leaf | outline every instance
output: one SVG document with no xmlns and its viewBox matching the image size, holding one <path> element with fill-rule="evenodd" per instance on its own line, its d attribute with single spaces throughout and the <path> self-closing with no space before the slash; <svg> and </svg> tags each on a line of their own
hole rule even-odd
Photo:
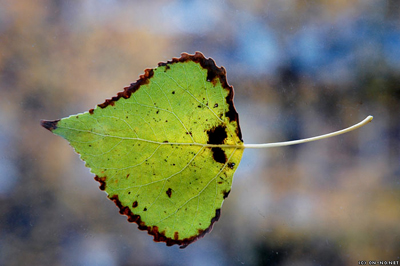
<svg viewBox="0 0 400 266">
<path fill-rule="evenodd" d="M 185 247 L 203 236 L 212 229 L 214 223 L 219 219 L 221 206 L 231 189 L 233 175 L 240 162 L 243 151 L 243 143 L 236 110 L 233 103 L 233 88 L 227 83 L 225 68 L 217 67 L 212 59 L 207 59 L 198 52 L 193 55 L 183 53 L 180 58 L 174 58 L 166 63 L 159 63 L 156 69 L 147 69 L 137 82 L 132 84 L 117 95 L 85 113 L 53 121 L 41 121 L 42 126 L 67 140 L 95 175 L 100 187 L 119 208 L 121 214 L 128 216 L 128 221 L 137 223 L 140 230 L 147 230 L 157 242 L 166 242 L 167 246 L 176 244 Z"/>
</svg>

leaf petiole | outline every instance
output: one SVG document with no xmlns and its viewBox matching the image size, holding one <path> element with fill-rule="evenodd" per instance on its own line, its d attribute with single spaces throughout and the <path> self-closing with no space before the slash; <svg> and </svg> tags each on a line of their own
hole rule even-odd
<svg viewBox="0 0 400 266">
<path fill-rule="evenodd" d="M 373 117 L 373 116 L 370 115 L 362 121 L 350 127 L 334 132 L 314 137 L 303 139 L 291 141 L 279 142 L 275 143 L 255 144 L 244 144 L 244 148 L 263 148 L 278 147 L 287 146 L 304 143 L 318 140 L 325 139 L 331 137 L 336 136 L 352 131 L 361 127 L 367 124 L 372 121 Z"/>
</svg>

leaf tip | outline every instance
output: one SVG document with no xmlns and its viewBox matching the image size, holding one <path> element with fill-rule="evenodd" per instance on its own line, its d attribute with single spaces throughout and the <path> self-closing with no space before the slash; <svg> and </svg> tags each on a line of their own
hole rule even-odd
<svg viewBox="0 0 400 266">
<path fill-rule="evenodd" d="M 51 121 L 47 120 L 41 120 L 40 122 L 41 126 L 48 130 L 52 132 L 54 130 L 57 128 L 57 125 L 60 120 L 58 120 L 60 119 Z"/>
</svg>

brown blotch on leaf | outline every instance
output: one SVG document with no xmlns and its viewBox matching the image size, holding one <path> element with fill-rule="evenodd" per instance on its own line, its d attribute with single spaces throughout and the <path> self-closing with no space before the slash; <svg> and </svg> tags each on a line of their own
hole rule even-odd
<svg viewBox="0 0 400 266">
<path fill-rule="evenodd" d="M 212 148 L 211 147 L 211 151 L 213 152 L 213 158 L 216 162 L 224 164 L 226 163 L 227 159 L 225 152 L 220 148 L 216 147 Z"/>
<path fill-rule="evenodd" d="M 217 222 L 220 216 L 220 209 L 216 209 L 216 215 L 211 220 L 210 226 L 204 230 L 198 230 L 198 234 L 189 238 L 179 240 L 179 235 L 176 231 L 174 234 L 174 239 L 165 236 L 165 232 L 159 232 L 158 226 L 149 226 L 144 223 L 141 219 L 140 215 L 135 214 L 127 207 L 122 205 L 122 204 L 119 200 L 118 195 L 113 195 L 108 198 L 113 201 L 119 209 L 120 214 L 128 216 L 128 222 L 133 222 L 137 224 L 139 229 L 145 231 L 149 234 L 154 236 L 154 242 L 165 242 L 167 246 L 171 246 L 176 244 L 180 246 L 180 248 L 184 248 L 201 238 L 207 233 L 211 231 L 215 222 Z"/>
<path fill-rule="evenodd" d="M 104 191 L 106 187 L 106 182 L 105 184 L 106 177 L 100 177 L 96 175 L 94 178 L 94 179 L 100 183 L 100 184 L 99 188 Z"/>
<path fill-rule="evenodd" d="M 233 104 L 234 91 L 232 89 L 227 96 L 226 98 L 226 102 L 227 102 L 229 107 L 227 113 L 226 111 L 225 116 L 231 121 L 229 122 L 235 121 L 237 122 L 237 126 L 236 133 L 241 141 L 243 142 L 242 137 L 241 130 L 240 130 L 238 114 Z"/>
<path fill-rule="evenodd" d="M 172 189 L 171 188 L 167 188 L 169 189 L 166 191 L 166 195 L 167 194 L 170 199 L 172 194 Z"/>
<path fill-rule="evenodd" d="M 133 201 L 132 207 L 135 208 L 138 206 L 138 202 L 136 200 L 134 203 Z"/>
<path fill-rule="evenodd" d="M 94 109 L 91 109 L 87 112 L 89 112 L 89 114 L 93 115 L 94 111 Z"/>
<path fill-rule="evenodd" d="M 213 128 L 207 131 L 207 134 L 209 138 L 207 142 L 209 144 L 224 144 L 224 142 L 227 137 L 226 129 L 224 125 L 220 125 L 218 126 Z M 218 147 L 213 147 L 211 149 L 213 153 L 213 157 L 215 161 L 224 164 L 226 163 L 227 159 L 225 152 L 222 149 Z"/>
<path fill-rule="evenodd" d="M 42 127 L 46 128 L 47 130 L 52 131 L 56 129 L 57 127 L 57 123 L 61 120 L 59 119 L 52 121 L 45 120 L 41 120 L 40 122 Z"/>
<path fill-rule="evenodd" d="M 227 138 L 226 127 L 222 125 L 218 125 L 218 126 L 211 129 L 207 131 L 207 134 L 209 138 L 207 142 L 209 144 L 224 144 L 225 139 Z"/>
</svg>

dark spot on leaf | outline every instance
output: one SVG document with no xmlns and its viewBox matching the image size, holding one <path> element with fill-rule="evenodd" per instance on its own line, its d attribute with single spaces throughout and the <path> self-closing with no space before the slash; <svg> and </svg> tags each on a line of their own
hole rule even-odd
<svg viewBox="0 0 400 266">
<path fill-rule="evenodd" d="M 146 206 L 143 210 L 143 211 L 147 211 L 147 210 Z"/>
<path fill-rule="evenodd" d="M 106 182 L 105 184 L 106 177 L 100 177 L 96 175 L 94 178 L 94 179 L 100 183 L 100 184 L 99 188 L 104 191 L 106 187 Z"/>
<path fill-rule="evenodd" d="M 167 194 L 170 199 L 172 194 L 172 189 L 171 188 L 167 188 L 169 189 L 166 191 L 166 195 Z"/>
<path fill-rule="evenodd" d="M 213 153 L 213 157 L 215 161 L 220 163 L 225 164 L 227 160 L 225 152 L 220 148 L 216 147 L 212 148 L 211 149 Z"/>
<path fill-rule="evenodd" d="M 132 207 L 135 208 L 138 206 L 138 202 L 136 200 L 134 203 L 133 201 Z"/>
<path fill-rule="evenodd" d="M 227 138 L 226 127 L 222 125 L 220 125 L 218 126 L 213 128 L 207 131 L 207 132 L 209 139 L 207 143 L 210 144 L 223 144 L 225 139 Z"/>
<path fill-rule="evenodd" d="M 174 240 L 178 240 L 179 238 L 179 232 L 175 232 L 174 235 Z"/>
<path fill-rule="evenodd" d="M 235 165 L 235 163 L 228 163 L 228 167 L 231 169 L 233 169 Z"/>
<path fill-rule="evenodd" d="M 89 114 L 93 115 L 94 109 L 90 109 L 89 112 Z"/>
<path fill-rule="evenodd" d="M 172 94 L 175 94 L 175 91 L 172 91 Z"/>
<path fill-rule="evenodd" d="M 218 103 L 217 102 L 214 106 L 214 108 L 218 107 Z"/>
<path fill-rule="evenodd" d="M 159 110 L 157 110 L 156 113 L 157 115 L 159 112 Z"/>
<path fill-rule="evenodd" d="M 130 175 L 131 174 L 127 174 L 126 178 L 128 178 Z"/>
<path fill-rule="evenodd" d="M 162 142 L 164 143 L 168 143 L 168 141 L 166 140 L 164 141 Z"/>
</svg>

